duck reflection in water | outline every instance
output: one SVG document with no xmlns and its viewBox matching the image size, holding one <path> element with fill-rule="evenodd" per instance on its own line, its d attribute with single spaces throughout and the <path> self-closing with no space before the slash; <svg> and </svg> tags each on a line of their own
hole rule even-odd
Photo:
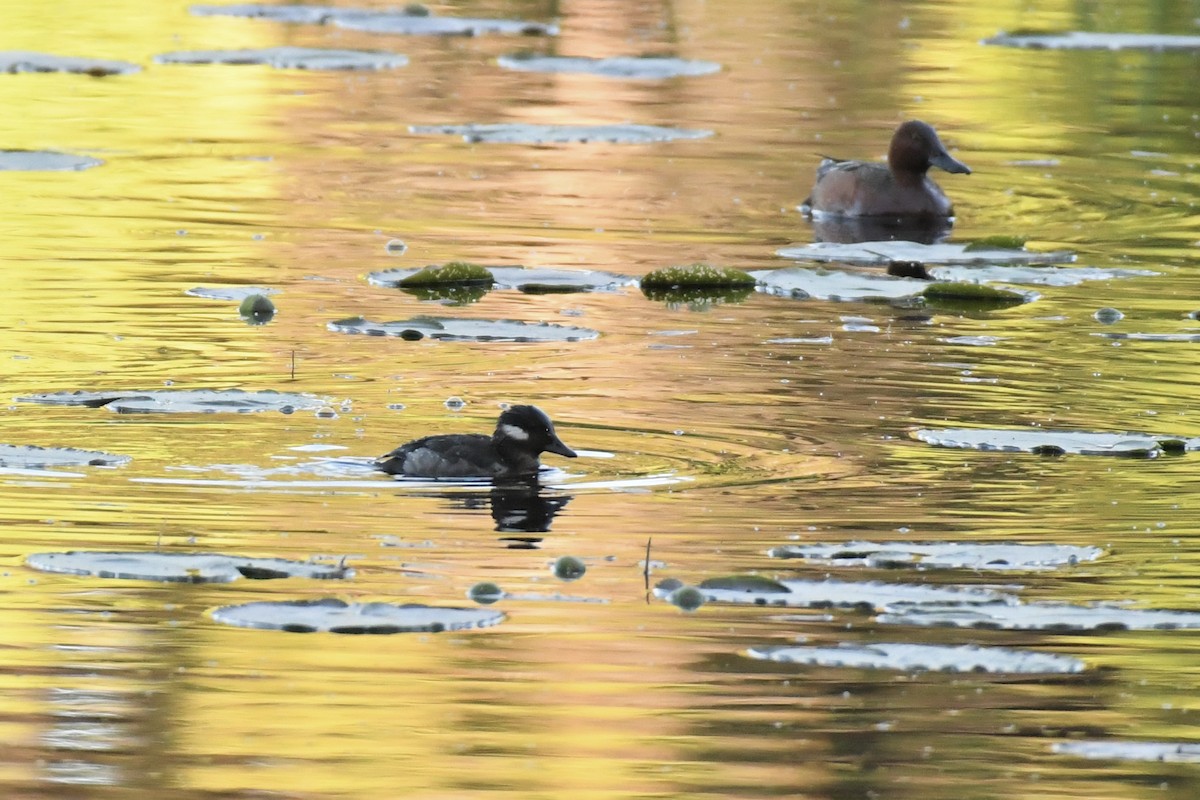
<svg viewBox="0 0 1200 800">
<path fill-rule="evenodd" d="M 495 486 L 488 492 L 474 492 L 463 495 L 447 496 L 452 505 L 471 510 L 489 508 L 495 524 L 494 530 L 503 533 L 540 533 L 549 532 L 554 517 L 563 510 L 572 499 L 573 495 L 546 492 L 534 481 L 508 482 Z"/>
</svg>

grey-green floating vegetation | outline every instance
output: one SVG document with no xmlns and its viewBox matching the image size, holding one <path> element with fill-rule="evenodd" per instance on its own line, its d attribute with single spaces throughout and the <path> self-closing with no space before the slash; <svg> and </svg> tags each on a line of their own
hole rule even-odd
<svg viewBox="0 0 1200 800">
<path fill-rule="evenodd" d="M 844 543 L 822 543 L 789 545 L 772 548 L 767 552 L 771 557 L 786 559 L 798 558 L 823 565 L 891 569 L 965 569 L 985 571 L 1046 570 L 1097 560 L 1105 552 L 1098 547 L 1043 544 L 949 542 L 932 543 L 852 541 Z"/>
<path fill-rule="evenodd" d="M 401 338 L 412 342 L 427 338 L 436 340 L 455 341 L 540 343 L 551 342 L 574 342 L 595 339 L 600 333 L 591 329 L 547 323 L 533 323 L 510 320 L 493 320 L 417 317 L 408 320 L 387 322 L 373 322 L 360 317 L 328 322 L 329 330 L 342 333 Z"/>
<path fill-rule="evenodd" d="M 493 288 L 504 289 L 514 289 L 531 293 L 547 290 L 555 292 L 567 292 L 616 291 L 623 287 L 635 285 L 637 281 L 632 277 L 597 271 L 560 269 L 488 266 L 483 268 L 491 275 Z M 410 284 L 406 280 L 425 270 L 395 268 L 369 273 L 367 279 L 369 283 L 381 286 L 409 288 Z"/>
<path fill-rule="evenodd" d="M 696 587 L 685 585 L 676 588 L 666 595 L 666 600 L 686 612 L 694 612 L 703 606 L 705 601 L 704 593 Z"/>
<path fill-rule="evenodd" d="M 749 287 L 728 287 L 712 286 L 690 287 L 656 287 L 642 286 L 642 292 L 650 300 L 666 303 L 669 307 L 686 307 L 695 311 L 705 311 L 716 305 L 743 302 L 753 294 L 754 289 Z"/>
<path fill-rule="evenodd" d="M 577 557 L 566 555 L 558 558 L 553 564 L 552 570 L 555 576 L 560 580 L 567 582 L 578 580 L 586 574 L 587 568 L 584 562 Z"/>
<path fill-rule="evenodd" d="M 104 161 L 86 156 L 50 151 L 0 150 L 0 171 L 79 171 L 102 165 Z"/>
<path fill-rule="evenodd" d="M 141 71 L 140 65 L 121 61 L 57 55 L 27 51 L 0 51 L 0 72 L 13 74 L 20 73 L 47 73 L 56 72 L 80 74 L 95 77 L 132 74 Z"/>
<path fill-rule="evenodd" d="M 773 580 L 756 576 L 730 576 L 706 580 L 696 587 L 706 601 L 797 608 L 849 608 L 870 611 L 898 609 L 921 604 L 971 605 L 1016 602 L 1011 595 L 993 589 L 830 580 Z M 655 588 L 655 595 L 666 600 L 677 587 L 660 583 Z"/>
<path fill-rule="evenodd" d="M 908 241 L 895 240 L 847 244 L 828 242 L 816 242 L 804 245 L 781 248 L 775 252 L 780 257 L 797 260 L 828 261 L 862 264 L 886 264 L 892 262 L 913 262 L 923 264 L 1044 264 L 1074 262 L 1075 254 L 1065 251 L 1034 252 L 1023 249 L 993 248 L 970 249 L 970 245 L 942 243 L 928 245 Z"/>
<path fill-rule="evenodd" d="M 499 123 L 493 124 L 441 125 L 410 126 L 410 132 L 420 135 L 434 135 L 438 134 L 460 136 L 469 143 L 532 144 L 536 145 L 582 143 L 640 144 L 704 138 L 711 136 L 713 131 L 635 124 L 584 125 L 544 125 L 524 123 Z"/>
<path fill-rule="evenodd" d="M 1167 742 L 1116 740 L 1085 740 L 1058 742 L 1053 744 L 1051 750 L 1057 754 L 1099 760 L 1118 760 L 1164 762 L 1200 763 L 1200 744 L 1193 742 Z"/>
<path fill-rule="evenodd" d="M 409 62 L 405 55 L 383 52 L 282 46 L 269 48 L 230 50 L 184 51 L 167 53 L 156 56 L 155 62 L 165 64 L 214 64 L 237 65 L 263 65 L 278 69 L 319 70 L 379 70 L 401 68 Z"/>
<path fill-rule="evenodd" d="M 1200 49 L 1200 36 L 1163 34 L 1083 32 L 1078 31 L 1056 32 L 1016 31 L 1010 33 L 1002 32 L 981 41 L 984 45 L 989 45 L 1036 49 L 1109 50 L 1195 50 Z"/>
<path fill-rule="evenodd" d="M 106 452 L 61 447 L 43 447 L 31 445 L 0 444 L 0 467 L 12 469 L 39 469 L 70 466 L 114 466 L 127 463 L 132 460 L 130 456 L 105 453 Z"/>
<path fill-rule="evenodd" d="M 647 273 L 640 281 L 641 289 L 710 288 L 753 288 L 756 284 L 756 278 L 746 271 L 730 267 L 719 267 L 701 263 L 688 265 L 667 267 Z"/>
<path fill-rule="evenodd" d="M 920 429 L 911 433 L 915 439 L 940 447 L 1008 452 L 1022 452 L 1040 455 L 1111 455 L 1135 458 L 1153 458 L 1165 453 L 1178 453 L 1200 449 L 1200 439 L 1153 435 L 1050 430 L 1037 428 L 1019 429 L 978 429 L 955 428 L 951 429 Z"/>
<path fill-rule="evenodd" d="M 999 234 L 983 237 L 966 244 L 965 251 L 970 252 L 984 250 L 1019 250 L 1024 249 L 1027 239 L 1020 236 Z"/>
<path fill-rule="evenodd" d="M 1200 333 L 1157 333 L 1135 332 L 1124 333 L 1120 332 L 1095 332 L 1093 336 L 1115 340 L 1121 340 L 1168 343 L 1193 343 L 1200 342 Z"/>
<path fill-rule="evenodd" d="M 1122 320 L 1125 315 L 1118 309 L 1111 307 L 1103 307 L 1096 310 L 1092 315 L 1095 320 L 1101 324 L 1109 325 L 1114 324 Z"/>
<path fill-rule="evenodd" d="M 473 601 L 481 605 L 488 605 L 493 604 L 504 598 L 506 594 L 502 588 L 498 584 L 491 582 L 481 582 L 472 586 L 468 591 L 468 597 Z"/>
<path fill-rule="evenodd" d="M 91 576 L 103 578 L 192 583 L 229 583 L 243 578 L 260 580 L 297 577 L 315 579 L 341 579 L 353 576 L 353 571 L 340 563 L 328 564 L 273 558 L 250 558 L 233 555 L 208 553 L 69 551 L 31 554 L 26 561 L 28 566 L 44 572 Z"/>
<path fill-rule="evenodd" d="M 385 634 L 425 632 L 462 631 L 496 625 L 506 617 L 502 612 L 477 608 L 439 607 L 416 604 L 395 604 L 379 602 L 349 603 L 332 597 L 317 600 L 267 601 L 220 607 L 211 612 L 214 620 L 232 626 L 303 633 L 326 632 L 349 634 Z"/>
<path fill-rule="evenodd" d="M 1027 303 L 1039 297 L 1037 293 L 976 283 L 952 282 L 935 282 L 927 285 L 920 295 L 933 307 L 943 307 L 948 305 L 959 306 L 966 304 L 976 307 L 1002 308 Z"/>
<path fill-rule="evenodd" d="M 185 295 L 208 299 L 224 301 L 235 301 L 239 303 L 248 297 L 255 295 L 269 296 L 280 293 L 278 289 L 254 286 L 220 287 L 204 287 L 198 286 L 184 291 Z"/>
<path fill-rule="evenodd" d="M 329 24 L 351 29 L 384 34 L 476 36 L 495 33 L 502 34 L 536 36 L 540 35 L 553 36 L 559 32 L 555 24 L 517 20 L 441 17 L 432 15 L 427 8 L 418 4 L 411 4 L 403 8 L 384 11 L 312 5 L 239 4 L 235 5 L 199 5 L 191 7 L 191 13 L 202 16 L 231 16 L 257 18 L 289 23 L 312 24 Z"/>
<path fill-rule="evenodd" d="M 756 271 L 749 273 L 760 282 L 764 291 L 772 295 L 802 299 L 811 299 L 837 301 L 892 301 L 918 297 L 930 284 L 926 280 L 896 277 L 880 274 L 869 274 L 797 267 Z"/>
<path fill-rule="evenodd" d="M 954 646 L 899 643 L 873 643 L 868 645 L 843 643 L 837 646 L 767 646 L 748 649 L 748 655 L 753 658 L 778 662 L 837 668 L 888 669 L 910 672 L 925 671 L 960 673 L 1024 674 L 1069 674 L 1082 672 L 1086 667 L 1084 662 L 1072 657 L 1021 650 L 970 645 Z"/>
<path fill-rule="evenodd" d="M 628 79 L 659 80 L 676 77 L 702 76 L 716 73 L 721 70 L 721 65 L 714 62 L 666 57 L 644 56 L 622 56 L 601 58 L 553 56 L 519 53 L 498 57 L 498 64 L 505 69 L 528 72 L 582 74 L 611 78 Z"/>
<path fill-rule="evenodd" d="M 1132 630 L 1157 630 L 1200 629 L 1200 612 L 1130 608 L 1122 605 L 1072 605 L 1061 603 L 1042 602 L 1034 603 L 982 604 L 968 608 L 961 605 L 930 604 L 918 607 L 889 609 L 876 618 L 880 623 L 932 627 L 951 627 L 1002 630 L 1031 630 L 1064 632 Z"/>
<path fill-rule="evenodd" d="M 16 397 L 16 401 L 50 405 L 105 407 L 117 413 L 250 413 L 273 411 L 289 414 L 299 410 L 318 410 L 330 403 L 327 399 L 307 394 L 278 392 L 273 390 L 251 391 L 237 389 L 215 390 L 181 390 L 165 389 L 145 391 L 67 391 Z"/>
</svg>

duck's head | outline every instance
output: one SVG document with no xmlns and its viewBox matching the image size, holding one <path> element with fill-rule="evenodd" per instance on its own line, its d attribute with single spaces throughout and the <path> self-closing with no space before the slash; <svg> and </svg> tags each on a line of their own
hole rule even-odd
<svg viewBox="0 0 1200 800">
<path fill-rule="evenodd" d="M 910 120 L 899 126 L 895 132 L 891 141 L 888 154 L 888 164 L 893 172 L 925 173 L 931 166 L 936 166 L 950 173 L 971 174 L 971 168 L 952 157 L 942 143 L 933 127 L 926 123 L 918 120 Z"/>
<path fill-rule="evenodd" d="M 533 405 L 516 405 L 508 408 L 500 415 L 493 438 L 497 445 L 516 447 L 534 453 L 549 452 L 569 458 L 575 458 L 577 454 L 557 437 L 552 420 L 542 411 Z"/>
</svg>

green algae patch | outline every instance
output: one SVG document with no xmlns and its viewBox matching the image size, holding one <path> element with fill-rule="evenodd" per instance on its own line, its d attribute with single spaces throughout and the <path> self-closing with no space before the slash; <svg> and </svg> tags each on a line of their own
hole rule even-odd
<svg viewBox="0 0 1200 800">
<path fill-rule="evenodd" d="M 728 267 L 716 267 L 706 264 L 699 263 L 685 266 L 675 266 L 653 271 L 641 279 L 642 289 L 697 288 L 753 288 L 756 282 L 754 277 L 742 270 Z"/>
<path fill-rule="evenodd" d="M 431 265 L 398 281 L 396 285 L 402 288 L 421 288 L 435 286 L 458 285 L 475 285 L 490 286 L 495 283 L 495 278 L 486 267 L 466 262 L 454 261 L 441 265 Z"/>
<path fill-rule="evenodd" d="M 700 590 L 718 590 L 761 593 L 788 593 L 792 590 L 778 581 L 755 575 L 734 575 L 708 579 L 699 584 Z"/>
<path fill-rule="evenodd" d="M 993 235 L 976 240 L 966 245 L 963 252 L 973 252 L 983 250 L 987 251 L 994 250 L 1024 250 L 1026 238 L 1014 235 Z"/>
<path fill-rule="evenodd" d="M 950 305 L 957 307 L 964 305 L 975 307 L 1004 307 L 1023 304 L 1037 298 L 1035 293 L 1023 292 L 991 286 L 983 284 L 942 281 L 931 284 L 925 288 L 921 295 L 932 304 L 941 306 Z"/>
<path fill-rule="evenodd" d="M 272 319 L 276 312 L 276 308 L 273 302 L 263 294 L 252 294 L 245 297 L 239 305 L 239 315 L 251 324 L 264 324 Z"/>
<path fill-rule="evenodd" d="M 664 302 L 673 307 L 687 307 L 693 310 L 705 310 L 712 306 L 727 303 L 743 303 L 755 290 L 751 287 L 726 287 L 716 286 L 682 287 L 675 286 L 663 288 L 642 286 L 643 295 L 651 300 Z"/>
</svg>

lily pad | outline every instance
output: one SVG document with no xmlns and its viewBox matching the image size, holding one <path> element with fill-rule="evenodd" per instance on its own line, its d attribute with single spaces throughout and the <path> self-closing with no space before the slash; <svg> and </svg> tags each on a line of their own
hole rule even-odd
<svg viewBox="0 0 1200 800">
<path fill-rule="evenodd" d="M 802 646 L 782 646 L 750 648 L 747 654 L 753 658 L 788 663 L 795 663 L 826 667 L 886 669 L 910 671 L 972 672 L 1006 674 L 1062 674 L 1083 672 L 1086 665 L 1078 659 L 1058 655 L 993 647 L 924 645 L 903 643 L 874 643 L 869 645 L 844 644 L 834 647 Z"/>
<path fill-rule="evenodd" d="M 1056 603 L 1005 604 L 979 605 L 968 608 L 961 605 L 928 605 L 903 609 L 892 609 L 876 618 L 880 623 L 905 625 L 1012 630 L 1043 630 L 1065 632 L 1127 630 L 1200 629 L 1200 612 L 1141 609 L 1107 605 L 1072 605 Z"/>
<path fill-rule="evenodd" d="M 46 73 L 55 72 L 81 74 L 96 77 L 130 74 L 141 71 L 140 65 L 121 61 L 54 55 L 45 53 L 26 51 L 0 51 L 0 72 L 11 73 Z"/>
<path fill-rule="evenodd" d="M 492 275 L 494 288 L 513 289 L 534 293 L 546 287 L 563 292 L 615 291 L 623 287 L 636 284 L 636 280 L 631 277 L 596 271 L 543 268 L 504 267 L 492 266 L 484 268 Z M 391 269 L 367 274 L 368 283 L 381 286 L 409 286 L 404 281 L 420 271 L 415 269 Z"/>
<path fill-rule="evenodd" d="M 496 625 L 506 617 L 502 612 L 480 608 L 437 607 L 417 604 L 361 603 L 347 603 L 337 599 L 327 599 L 274 602 L 260 602 L 220 607 L 212 612 L 213 620 L 232 626 L 293 632 L 327 632 L 351 634 L 390 634 L 394 633 L 460 631 Z"/>
<path fill-rule="evenodd" d="M 1098 332 L 1091 335 L 1113 340 L 1127 340 L 1134 341 L 1191 343 L 1200 342 L 1200 333 L 1155 333 L 1133 332 L 1128 333 L 1112 332 Z"/>
<path fill-rule="evenodd" d="M 505 69 L 531 72 L 585 74 L 611 78 L 657 80 L 675 77 L 708 75 L 721 71 L 721 65 L 714 62 L 681 59 L 669 57 L 635 57 L 623 56 L 603 58 L 548 56 L 532 54 L 515 54 L 498 57 L 498 64 Z"/>
<path fill-rule="evenodd" d="M 50 393 L 17 397 L 16 401 L 52 405 L 75 405 L 95 408 L 103 406 L 118 413 L 250 413 L 266 411 L 277 411 L 287 414 L 300 410 L 317 410 L 328 404 L 326 400 L 309 394 L 283 393 L 270 390 L 248 391 L 238 389 L 220 390 L 202 390 L 170 390 L 94 392 L 84 391 Z"/>
<path fill-rule="evenodd" d="M 895 300 L 917 297 L 930 285 L 928 281 L 882 275 L 855 273 L 830 270 L 793 267 L 780 269 L 755 271 L 750 274 L 760 282 L 766 292 L 774 295 L 797 298 L 840 301 Z"/>
<path fill-rule="evenodd" d="M 934 604 L 967 605 L 1016 602 L 1011 596 L 993 589 L 865 582 L 758 579 L 747 583 L 744 576 L 708 580 L 696 587 L 706 601 L 802 608 L 853 608 L 871 610 L 901 609 L 911 605 Z M 657 596 L 667 598 L 678 586 L 661 584 L 654 590 Z"/>
<path fill-rule="evenodd" d="M 249 286 L 241 286 L 237 287 L 195 287 L 187 290 L 183 293 L 190 296 L 216 300 L 240 302 L 253 295 L 261 295 L 266 296 L 278 294 L 279 290 L 265 287 Z"/>
<path fill-rule="evenodd" d="M 1200 49 L 1200 36 L 1190 35 L 1111 33 L 1069 31 L 1065 32 L 1027 32 L 999 33 L 981 42 L 986 45 L 991 45 L 1037 49 L 1112 50 L 1139 49 L 1150 50 Z"/>
<path fill-rule="evenodd" d="M 424 7 L 413 7 L 391 11 L 379 11 L 311 5 L 294 5 L 241 4 L 223 6 L 201 5 L 191 7 L 191 13 L 202 16 L 232 16 L 257 18 L 290 23 L 315 24 L 332 24 L 342 27 L 377 33 L 423 35 L 457 35 L 472 36 L 493 33 L 521 35 L 557 35 L 558 27 L 552 24 L 515 20 L 460 18 L 432 16 Z"/>
<path fill-rule="evenodd" d="M 70 448 L 42 447 L 31 445 L 0 444 L 0 467 L 15 469 L 33 469 L 83 465 L 100 466 L 113 466 L 127 463 L 132 460 L 130 456 L 110 454 L 103 452 Z"/>
<path fill-rule="evenodd" d="M 833 261 L 861 264 L 886 264 L 894 261 L 927 264 L 1043 264 L 1073 262 L 1076 256 L 1068 251 L 1035 252 L 1019 249 L 988 248 L 971 250 L 968 245 L 942 243 L 930 244 L 893 240 L 848 244 L 821 242 L 778 249 L 775 254 L 783 258 L 824 262 Z"/>
<path fill-rule="evenodd" d="M 103 161 L 91 157 L 74 154 L 48 151 L 0 150 L 0 171 L 79 171 L 102 165 Z"/>
<path fill-rule="evenodd" d="M 328 328 L 334 332 L 380 336 L 393 336 L 415 341 L 425 338 L 450 341 L 505 342 L 574 342 L 598 338 L 599 332 L 590 329 L 546 323 L 531 323 L 512 320 L 489 320 L 419 317 L 407 320 L 377 323 L 358 317 L 328 323 Z"/>
<path fill-rule="evenodd" d="M 1154 742 L 1119 740 L 1093 740 L 1060 742 L 1052 744 L 1052 751 L 1059 754 L 1091 759 L 1200 763 L 1200 744 L 1187 742 Z"/>
<path fill-rule="evenodd" d="M 297 577 L 317 579 L 339 579 L 353 576 L 353 571 L 340 564 L 324 564 L 275 558 L 249 558 L 225 554 L 201 553 L 70 551 L 31 554 L 26 561 L 27 565 L 40 571 L 121 579 L 193 583 L 229 583 L 243 578 L 266 579 Z"/>
<path fill-rule="evenodd" d="M 773 548 L 767 552 L 773 558 L 800 558 L 817 563 L 840 566 L 861 566 L 879 568 L 958 569 L 1007 571 L 1012 570 L 1045 570 L 1098 559 L 1104 552 L 1099 548 L 1050 544 L 972 543 L 935 543 L 854 541 L 840 544 L 818 544 L 790 545 Z"/>
<path fill-rule="evenodd" d="M 939 447 L 1011 452 L 1024 452 L 1042 455 L 1062 455 L 1067 453 L 1085 455 L 1113 455 L 1137 458 L 1154 458 L 1165 452 L 1176 452 L 1200 449 L 1200 439 L 1185 439 L 1137 434 L 1124 434 L 1035 429 L 959 429 L 920 429 L 912 433 L 914 438 Z"/>
<path fill-rule="evenodd" d="M 1046 266 L 1016 266 L 990 264 L 973 266 L 957 265 L 936 266 L 929 270 L 930 277 L 940 281 L 990 283 L 994 282 L 1027 285 L 1062 287 L 1074 286 L 1090 281 L 1156 276 L 1160 273 L 1148 270 L 1132 269 L 1106 269 L 1091 267 L 1069 268 Z"/>
<path fill-rule="evenodd" d="M 162 54 L 155 57 L 156 63 L 171 64 L 199 64 L 264 65 L 279 69 L 332 70 L 379 70 L 403 67 L 409 62 L 406 56 L 383 52 L 294 47 L 273 47 L 269 48 L 233 50 L 186 51 Z"/>
<path fill-rule="evenodd" d="M 632 124 L 592 125 L 544 125 L 521 123 L 441 125 L 429 126 L 410 126 L 410 132 L 420 135 L 439 134 L 461 136 L 466 141 L 472 143 L 530 144 L 534 145 L 601 142 L 620 144 L 638 144 L 671 141 L 681 139 L 698 139 L 712 136 L 712 131 Z"/>
</svg>

